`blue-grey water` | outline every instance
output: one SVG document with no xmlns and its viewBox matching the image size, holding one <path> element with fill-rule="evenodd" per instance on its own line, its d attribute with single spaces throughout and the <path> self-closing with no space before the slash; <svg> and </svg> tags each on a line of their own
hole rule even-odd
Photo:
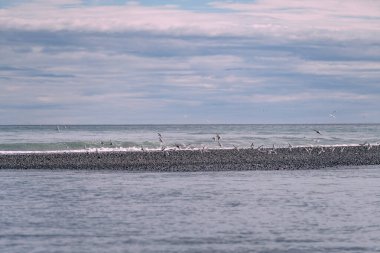
<svg viewBox="0 0 380 253">
<path fill-rule="evenodd" d="M 361 167 L 344 167 L 322 170 L 288 171 L 264 171 L 193 173 L 131 173 L 116 171 L 68 171 L 0 170 L 0 252 L 372 252 L 380 252 L 380 166 L 365 166 Z M 0 126 L 0 154 L 24 152 L 86 151 L 99 150 L 103 151 L 153 149 L 180 144 L 187 148 L 220 148 L 211 138 L 220 133 L 223 149 L 233 146 L 248 147 L 253 142 L 256 146 L 319 145 L 355 145 L 367 142 L 373 144 L 380 144 L 380 124 L 348 124 L 344 125 L 126 125 L 108 126 L 100 125 Z M 165 144 L 160 144 L 157 133 L 161 133 Z"/>
<path fill-rule="evenodd" d="M 129 173 L 118 171 L 72 171 L 0 170 L 0 252 L 309 252 L 380 252 L 380 166 L 366 166 L 323 170 L 222 172 L 194 173 Z"/>
<path fill-rule="evenodd" d="M 222 146 L 226 148 L 236 145 L 240 147 L 249 147 L 253 142 L 256 147 L 261 145 L 270 146 L 307 145 L 357 145 L 367 142 L 373 144 L 380 143 L 380 124 L 327 124 L 325 125 L 88 125 L 53 125 L 31 126 L 0 126 L 0 154 L 5 152 L 73 150 L 82 151 L 101 149 L 106 151 L 117 150 L 140 150 L 142 146 L 146 149 L 158 149 L 162 145 L 159 141 L 157 133 L 161 133 L 166 146 L 170 147 L 179 144 L 191 148 L 200 148 L 205 146 L 211 148 L 217 148 L 218 144 L 211 138 L 220 133 Z M 314 130 L 318 130 L 322 134 L 317 134 Z"/>
</svg>

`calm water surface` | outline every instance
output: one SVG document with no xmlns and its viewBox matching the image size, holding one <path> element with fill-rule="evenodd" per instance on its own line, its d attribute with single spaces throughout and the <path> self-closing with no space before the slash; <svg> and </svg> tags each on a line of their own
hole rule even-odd
<svg viewBox="0 0 380 253">
<path fill-rule="evenodd" d="M 0 252 L 277 252 L 380 252 L 380 166 L 342 168 L 329 170 L 287 171 L 188 173 L 133 173 L 106 171 L 22 171 L 4 170 L 0 172 Z"/>
</svg>

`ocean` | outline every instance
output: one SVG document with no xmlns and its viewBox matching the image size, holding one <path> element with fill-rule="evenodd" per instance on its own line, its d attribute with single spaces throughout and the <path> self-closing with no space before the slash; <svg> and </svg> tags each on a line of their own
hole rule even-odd
<svg viewBox="0 0 380 253">
<path fill-rule="evenodd" d="M 285 171 L 245 171 L 181 173 L 129 173 L 121 171 L 90 171 L 0 170 L 0 252 L 17 252 L 263 252 L 270 253 L 365 252 L 372 253 L 380 251 L 380 166 L 367 166 L 363 167 L 343 167 L 335 169 Z"/>
<path fill-rule="evenodd" d="M 163 145 L 170 147 L 180 146 L 184 148 L 220 148 L 217 142 L 212 139 L 216 134 L 220 135 L 223 148 L 233 148 L 234 145 L 242 148 L 249 147 L 252 143 L 257 147 L 262 145 L 267 147 L 278 146 L 308 146 L 331 145 L 358 145 L 366 142 L 375 144 L 380 142 L 380 124 L 327 124 L 323 125 L 68 125 L 0 126 L 0 153 L 45 152 L 63 151 L 72 152 L 103 151 L 137 151 L 142 149 L 151 150 L 159 149 Z M 160 144 L 157 132 L 162 135 L 164 144 Z M 313 130 L 320 131 L 320 135 Z"/>
<path fill-rule="evenodd" d="M 344 166 L 314 170 L 187 172 L 134 173 L 126 171 L 100 170 L 40 170 L 34 169 L 20 170 L 0 169 L 0 252 L 245 252 L 288 253 L 347 252 L 380 252 L 380 165 L 365 166 Z M 357 145 L 367 143 L 375 144 L 380 142 L 380 124 L 347 125 L 110 125 L 89 125 L 0 126 L 0 155 L 24 153 L 126 151 L 157 150 L 163 146 L 172 147 L 179 145 L 186 149 L 250 147 L 252 143 L 257 147 L 289 146 Z M 220 134 L 222 147 L 213 138 Z M 162 136 L 164 143 L 160 143 L 158 133 Z"/>
</svg>

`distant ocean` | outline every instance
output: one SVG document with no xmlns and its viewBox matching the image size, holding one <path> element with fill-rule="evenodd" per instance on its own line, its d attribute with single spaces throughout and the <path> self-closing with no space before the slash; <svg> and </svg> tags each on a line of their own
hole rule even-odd
<svg viewBox="0 0 380 253">
<path fill-rule="evenodd" d="M 221 137 L 222 148 L 231 148 L 235 145 L 242 148 L 249 147 L 252 143 L 257 147 L 262 145 L 270 147 L 274 145 L 279 147 L 288 145 L 297 146 L 340 145 L 356 145 L 366 142 L 375 144 L 380 142 L 380 124 L 333 124 L 311 125 L 306 124 L 292 125 L 275 124 L 271 125 L 242 125 L 226 124 L 224 125 L 14 125 L 0 126 L 0 153 L 47 152 L 65 151 L 69 152 L 104 151 L 131 151 L 144 149 L 149 150 L 159 149 L 162 145 L 159 141 L 157 133 L 162 135 L 165 147 L 173 147 L 177 145 L 189 148 L 220 148 L 212 138 L 218 133 Z M 314 131 L 318 130 L 321 134 Z"/>
</svg>

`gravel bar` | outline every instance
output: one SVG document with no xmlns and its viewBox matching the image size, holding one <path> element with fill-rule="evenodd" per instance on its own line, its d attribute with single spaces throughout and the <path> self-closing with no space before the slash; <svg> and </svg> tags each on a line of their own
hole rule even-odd
<svg viewBox="0 0 380 253">
<path fill-rule="evenodd" d="M 275 149 L 267 148 L 259 150 L 255 149 L 229 149 L 195 150 L 144 151 L 126 152 L 83 152 L 77 153 L 73 152 L 49 153 L 5 154 L 0 155 L 0 169 L 47 169 L 52 170 L 57 169 L 80 170 L 123 170 L 137 172 L 164 172 L 179 171 L 183 172 L 208 171 L 230 171 L 253 170 L 278 170 L 317 169 L 329 167 L 343 166 L 380 165 L 380 146 L 335 146 L 333 147 L 315 147 L 279 148 Z"/>
</svg>

